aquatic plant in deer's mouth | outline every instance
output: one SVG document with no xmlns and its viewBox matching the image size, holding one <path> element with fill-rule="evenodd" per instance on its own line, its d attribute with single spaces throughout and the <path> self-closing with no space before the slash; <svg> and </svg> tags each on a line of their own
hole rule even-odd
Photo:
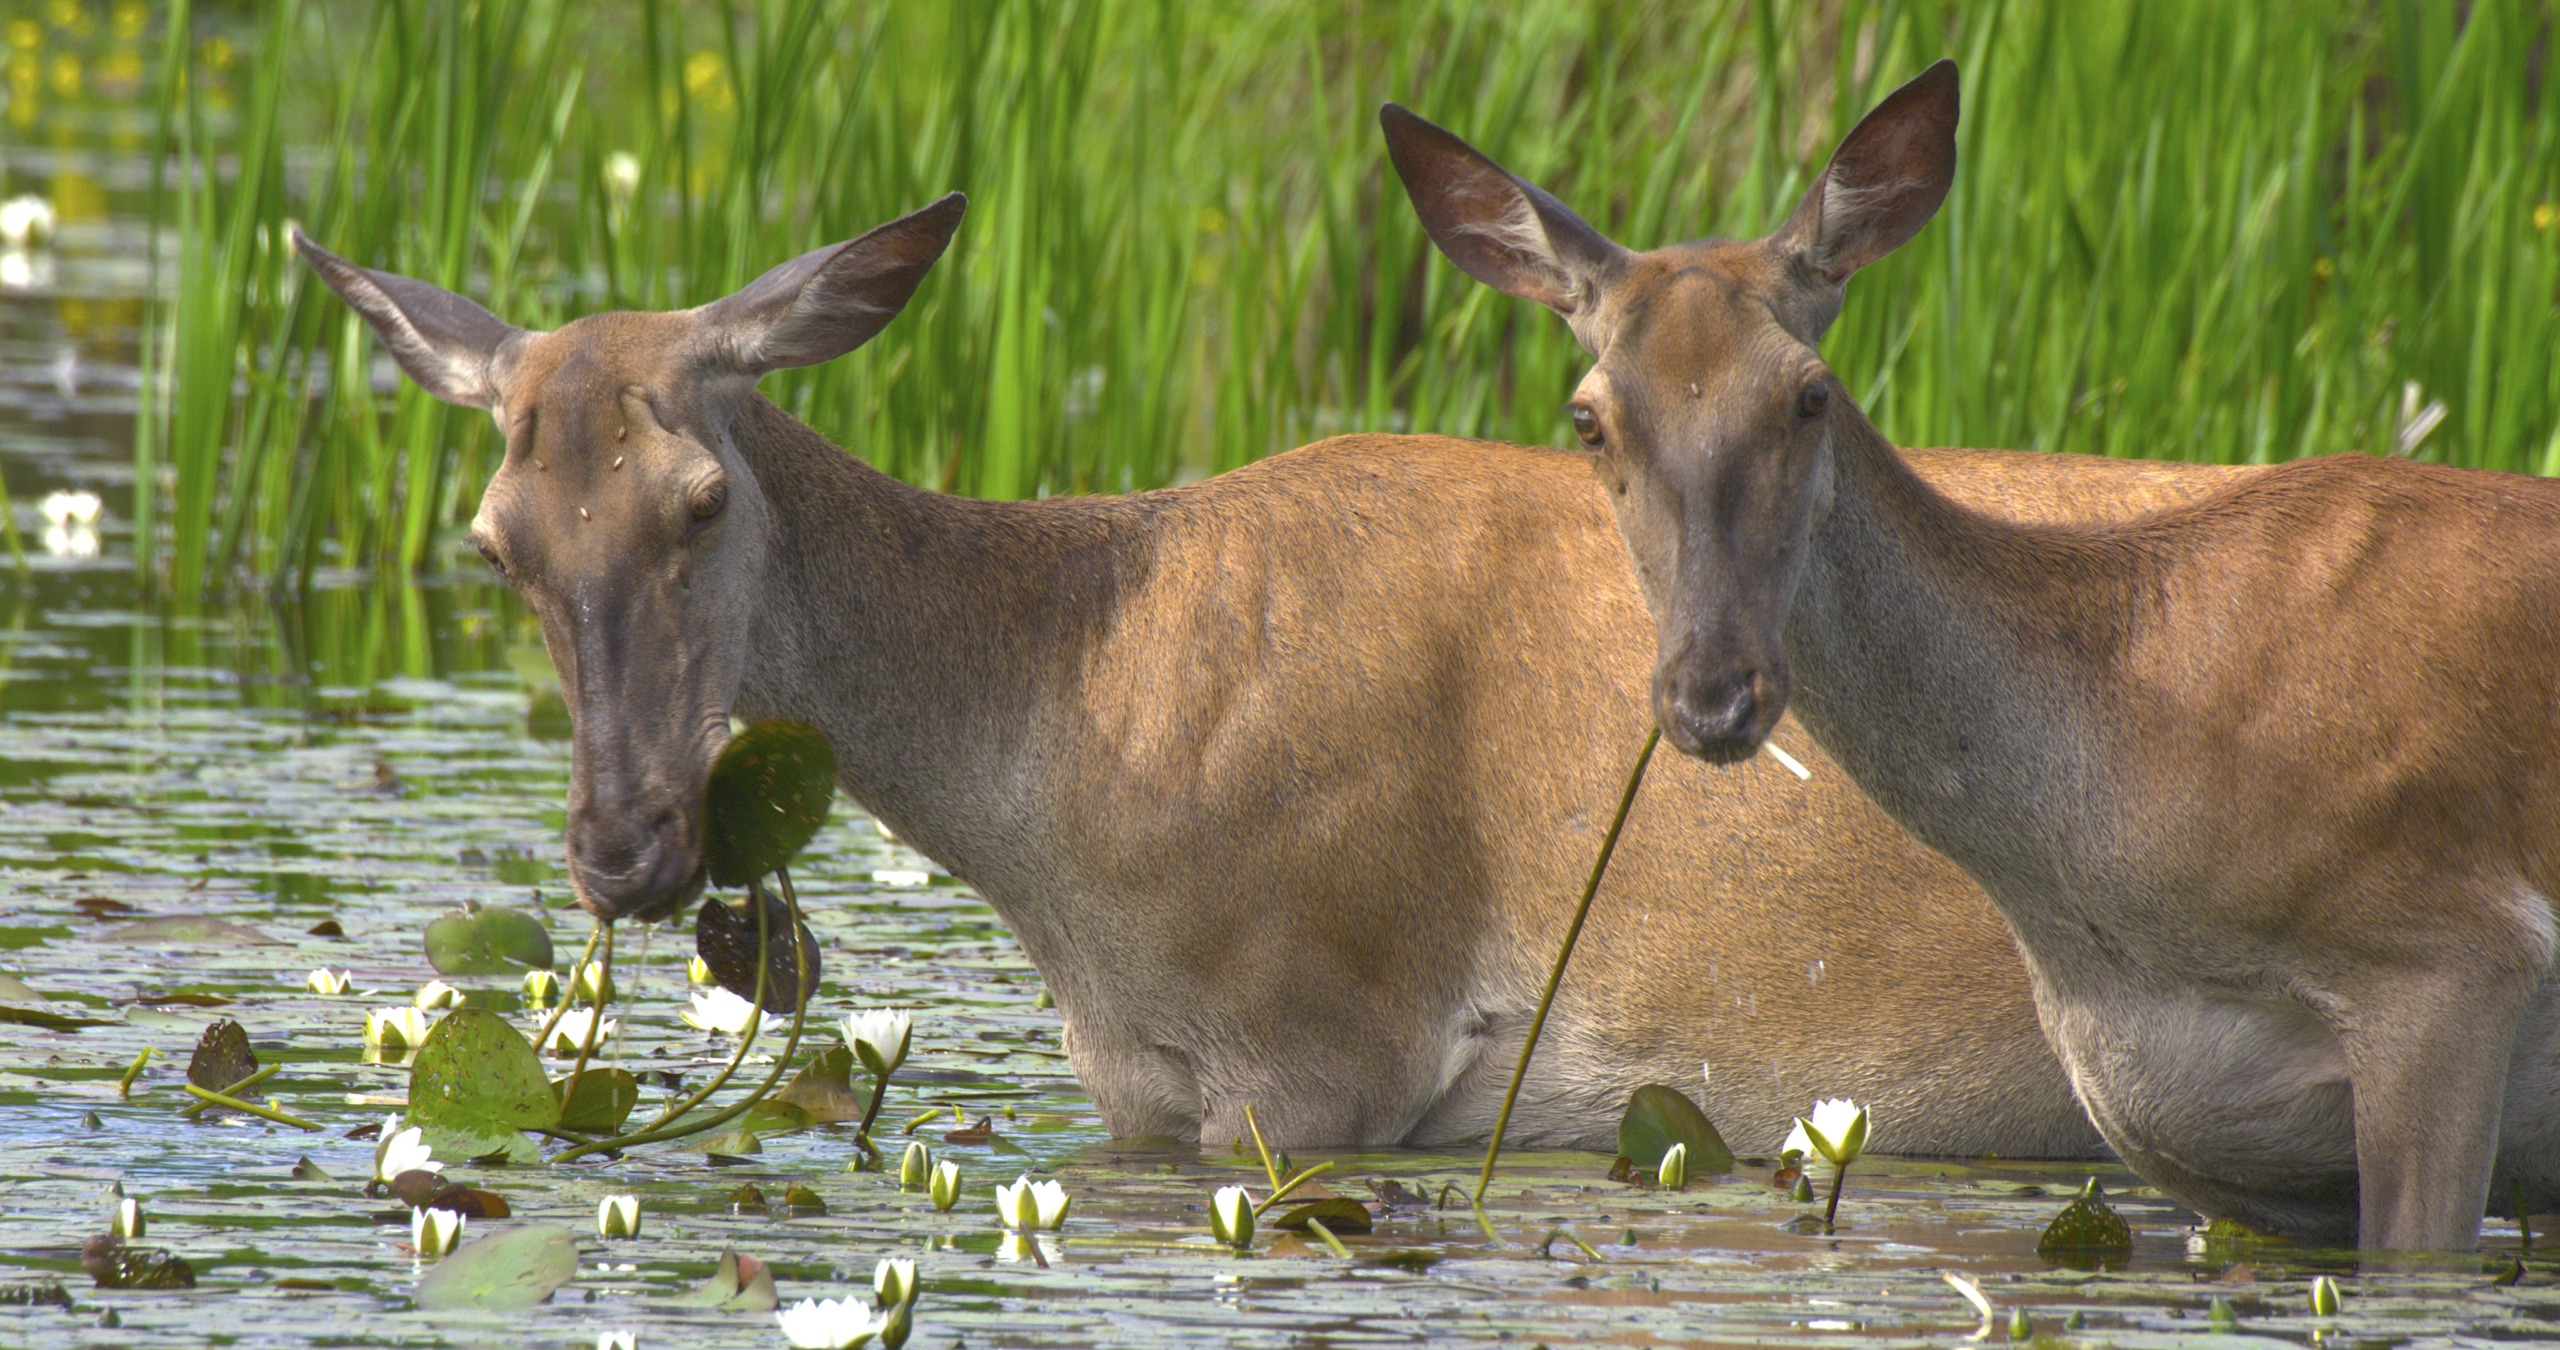
<svg viewBox="0 0 2560 1350">
<path fill-rule="evenodd" d="M 1227 1186 L 1215 1191 L 1209 1210 L 1211 1232 L 1221 1242 L 1241 1252 L 1250 1245 L 1255 1226 L 1253 1201 L 1243 1186 Z"/>
<path fill-rule="evenodd" d="M 374 1156 L 374 1180 L 389 1183 L 403 1173 L 416 1170 L 440 1173 L 445 1165 L 432 1159 L 430 1150 L 423 1140 L 423 1130 L 414 1126 L 403 1128 L 401 1115 L 393 1114 L 386 1117 L 379 1129 Z"/>
<path fill-rule="evenodd" d="M 714 987 L 707 990 L 696 990 L 689 995 L 691 1007 L 679 1014 L 681 1021 L 695 1029 L 731 1035 L 746 1035 L 751 1028 L 761 1035 L 763 1012 L 754 1002 L 724 988 Z"/>
<path fill-rule="evenodd" d="M 775 1314 L 788 1344 L 801 1350 L 850 1350 L 877 1336 L 886 1325 L 886 1319 L 876 1316 L 871 1308 L 850 1298 L 839 1300 L 805 1300 Z"/>
<path fill-rule="evenodd" d="M 1054 1180 L 1034 1182 L 1025 1174 L 1015 1183 L 997 1186 L 996 1207 L 1001 1220 L 1007 1227 L 1022 1231 L 1050 1230 L 1061 1228 L 1072 1203 L 1062 1184 Z"/>
</svg>

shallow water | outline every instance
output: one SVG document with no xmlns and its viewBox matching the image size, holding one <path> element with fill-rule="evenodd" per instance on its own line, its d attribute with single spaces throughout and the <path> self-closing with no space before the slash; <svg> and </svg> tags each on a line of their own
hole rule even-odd
<svg viewBox="0 0 2560 1350">
<path fill-rule="evenodd" d="M 0 1027 L 0 1282 L 59 1275 L 77 1308 L 0 1306 L 0 1345 L 567 1345 L 630 1329 L 647 1345 L 779 1345 L 772 1318 L 675 1306 L 727 1244 L 773 1263 L 785 1300 L 860 1290 L 879 1256 L 914 1255 L 923 1275 L 915 1345 L 1681 1344 L 1964 1340 L 1979 1326 L 1937 1272 L 1962 1271 L 2047 1333 L 2081 1313 L 2087 1340 L 2126 1345 L 2258 1339 L 2427 1345 L 2560 1338 L 2560 1291 L 2547 1263 L 2502 1286 L 2520 1246 L 2513 1224 L 2491 1224 L 2485 1255 L 2366 1275 L 2346 1255 L 2210 1242 L 2120 1168 L 2098 1168 L 2139 1239 L 2122 1269 L 2084 1273 L 2037 1258 L 2037 1231 L 2092 1169 L 1881 1159 L 1853 1170 L 1836 1236 L 1807 1232 L 1762 1163 L 1670 1195 L 1606 1182 L 1604 1157 L 1524 1154 L 1508 1162 L 1483 1225 L 1464 1209 L 1387 1211 L 1346 1262 L 1297 1239 L 1265 1235 L 1247 1258 L 1212 1245 L 1203 1208 L 1213 1187 L 1260 1176 L 1232 1153 L 1108 1140 L 1067 1068 L 1036 976 L 986 906 L 947 876 L 912 885 L 882 875 L 932 869 L 845 803 L 797 871 L 828 959 L 818 1012 L 894 1003 L 919 1008 L 915 1058 L 890 1096 L 884 1135 L 932 1104 L 995 1115 L 996 1143 L 934 1146 L 962 1162 L 970 1193 L 948 1216 L 879 1173 L 848 1173 L 848 1126 L 771 1136 L 756 1155 L 722 1164 L 672 1146 L 614 1164 L 452 1170 L 509 1198 L 516 1217 L 589 1234 L 600 1194 L 637 1191 L 650 1217 L 640 1240 L 582 1239 L 576 1280 L 531 1313 L 464 1315 L 413 1312 L 405 1210 L 360 1194 L 372 1145 L 345 1136 L 398 1108 L 406 1072 L 362 1062 L 362 1010 L 402 1002 L 429 974 L 417 936 L 430 918 L 472 899 L 546 914 L 564 964 L 585 936 L 584 918 L 555 908 L 566 750 L 526 619 L 505 591 L 467 581 L 414 587 L 340 578 L 293 603 L 251 596 L 188 610 L 145 599 L 131 581 L 129 455 L 143 236 L 136 222 L 143 175 L 112 142 L 131 127 L 109 106 L 80 134 L 8 147 L 9 187 L 71 184 L 101 206 L 0 298 L 0 454 L 34 566 L 0 592 L 0 967 L 42 993 L 46 1010 L 102 1021 L 78 1030 Z M 724 1048 L 678 1024 L 688 933 L 623 942 L 620 1064 L 696 1074 Z M 261 1060 L 285 1066 L 261 1091 L 324 1129 L 178 1120 L 189 1047 L 216 1016 L 242 1021 Z M 77 1259 L 119 1183 L 151 1216 L 148 1238 L 194 1263 L 193 1291 L 93 1290 Z M 1003 1251 L 989 1188 L 1027 1169 L 1061 1175 L 1077 1207 L 1042 1264 Z M 1427 1195 L 1473 1178 L 1474 1157 L 1400 1153 L 1338 1157 L 1337 1191 L 1392 1177 Z M 106 498 L 97 538 L 47 553 L 37 498 L 73 486 Z M 147 919 L 226 917 L 272 942 L 138 941 Z M 735 1213 L 728 1197 L 746 1182 L 777 1198 L 795 1180 L 819 1192 L 825 1215 Z M 2306 1314 L 2307 1281 L 2322 1271 L 2344 1279 L 2345 1314 L 2320 1322 Z M 303 993 L 305 970 L 352 969 L 360 995 Z M 115 1081 L 143 1047 L 157 1052 L 127 1097 Z M 503 1006 L 513 981 L 456 981 Z M 295 1179 L 305 1159 L 333 1179 Z"/>
</svg>

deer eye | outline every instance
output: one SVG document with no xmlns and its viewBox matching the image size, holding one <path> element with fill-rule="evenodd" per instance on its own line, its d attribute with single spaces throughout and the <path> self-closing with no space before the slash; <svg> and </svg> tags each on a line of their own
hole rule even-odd
<svg viewBox="0 0 2560 1350">
<path fill-rule="evenodd" d="M 707 522 L 717 516 L 724 508 L 728 499 L 728 489 L 725 479 L 716 478 L 694 490 L 689 508 L 692 519 L 698 523 Z"/>
<path fill-rule="evenodd" d="M 1828 404 L 1828 379 L 1818 379 L 1805 385 L 1799 393 L 1798 410 L 1800 416 L 1808 419 L 1818 416 Z"/>
<path fill-rule="evenodd" d="M 502 579 L 508 578 L 508 569 L 494 546 L 486 540 L 475 537 L 472 541 L 480 555 L 495 574 Z"/>
<path fill-rule="evenodd" d="M 1596 448 L 1601 446 L 1604 440 L 1595 410 L 1587 405 L 1578 403 L 1570 406 L 1569 413 L 1576 436 L 1586 446 Z"/>
</svg>

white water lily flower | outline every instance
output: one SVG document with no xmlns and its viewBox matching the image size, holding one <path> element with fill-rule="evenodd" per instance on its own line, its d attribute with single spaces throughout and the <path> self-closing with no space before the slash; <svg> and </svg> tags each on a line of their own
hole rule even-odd
<svg viewBox="0 0 2560 1350">
<path fill-rule="evenodd" d="M 606 1238 L 622 1238 L 637 1237 L 641 1230 L 641 1212 L 639 1198 L 635 1195 L 609 1195 L 600 1199 L 597 1216 L 597 1224 L 600 1235 Z"/>
<path fill-rule="evenodd" d="M 1837 1166 L 1845 1167 L 1860 1155 L 1869 1133 L 1869 1119 L 1867 1109 L 1847 1099 L 1829 1099 L 1817 1104 L 1809 1121 L 1801 1118 L 1796 1122 L 1814 1151 Z"/>
<path fill-rule="evenodd" d="M 365 1033 L 365 1045 L 388 1055 L 397 1055 L 422 1045 L 431 1024 L 422 1010 L 414 1006 L 368 1011 Z"/>
<path fill-rule="evenodd" d="M 407 1171 L 418 1170 L 442 1172 L 444 1164 L 432 1160 L 429 1148 L 423 1143 L 422 1132 L 417 1126 L 403 1128 L 401 1115 L 393 1114 L 385 1117 L 377 1136 L 374 1163 L 374 1179 L 388 1183 Z"/>
<path fill-rule="evenodd" d="M 463 1000 L 462 992 L 441 979 L 432 979 L 418 989 L 413 1001 L 416 1007 L 423 1010 L 443 1009 L 461 1007 Z"/>
<path fill-rule="evenodd" d="M 697 955 L 688 959 L 687 968 L 687 977 L 692 984 L 709 985 L 716 983 L 716 977 L 705 959 Z"/>
<path fill-rule="evenodd" d="M 921 1139 L 909 1143 L 903 1153 L 899 1170 L 899 1183 L 902 1190 L 918 1189 L 926 1185 L 933 1168 L 929 1151 Z"/>
<path fill-rule="evenodd" d="M 442 1209 L 413 1209 L 412 1244 L 420 1258 L 441 1258 L 459 1244 L 465 1218 L 457 1211 Z"/>
<path fill-rule="evenodd" d="M 595 1004 L 612 1001 L 614 985 L 609 972 L 602 961 L 594 961 L 578 967 L 572 978 L 572 997 Z"/>
<path fill-rule="evenodd" d="M 885 1079 L 902 1065 L 908 1054 L 912 1028 L 912 1016 L 903 1010 L 877 1009 L 851 1013 L 843 1020 L 844 1043 L 876 1078 Z"/>
<path fill-rule="evenodd" d="M 334 996 L 346 993 L 352 982 L 352 971 L 332 971 L 323 966 L 309 972 L 306 977 L 306 987 L 310 992 Z"/>
<path fill-rule="evenodd" d="M 775 1314 L 788 1343 L 803 1350 L 844 1350 L 864 1344 L 882 1331 L 886 1319 L 875 1316 L 869 1307 L 849 1298 L 841 1300 L 805 1300 Z"/>
<path fill-rule="evenodd" d="M 931 881 L 931 873 L 923 870 L 892 869 L 874 871 L 871 876 L 875 886 L 900 888 L 926 887 Z"/>
<path fill-rule="evenodd" d="M 725 988 L 715 988 L 690 994 L 691 1008 L 678 1014 L 684 1023 L 699 1030 L 744 1036 L 752 1026 L 760 1032 L 763 1013 L 755 1003 Z"/>
<path fill-rule="evenodd" d="M 126 1239 L 137 1239 L 143 1237 L 148 1224 L 136 1198 L 124 1197 L 117 1202 L 111 1221 L 111 1230 L 114 1236 Z"/>
<path fill-rule="evenodd" d="M 102 510 L 102 500 L 96 493 L 84 490 L 51 492 L 40 501 L 40 514 L 49 525 L 62 526 L 78 525 L 94 526 Z"/>
<path fill-rule="evenodd" d="M 527 971 L 523 981 L 523 995 L 528 1005 L 537 1008 L 546 1008 L 560 1001 L 562 994 L 562 984 L 557 974 L 547 968 Z"/>
<path fill-rule="evenodd" d="M 957 1163 L 947 1158 L 937 1162 L 931 1172 L 928 1187 L 930 1199 L 938 1211 L 947 1212 L 952 1209 L 960 1195 L 961 1170 Z"/>
<path fill-rule="evenodd" d="M 1816 1153 L 1802 1119 L 1796 1119 L 1780 1151 L 1782 1155 L 1792 1154 L 1799 1160 L 1811 1158 Z"/>
<path fill-rule="evenodd" d="M 914 1302 L 919 1289 L 914 1260 L 902 1258 L 883 1258 L 875 1266 L 874 1288 L 876 1301 L 883 1308 L 894 1308 Z"/>
<path fill-rule="evenodd" d="M 592 1008 L 577 1008 L 562 1013 L 553 1028 L 549 1042 L 544 1048 L 555 1057 L 574 1057 L 585 1044 L 590 1026 L 598 1016 Z M 605 1019 L 595 1035 L 599 1044 L 613 1035 L 618 1026 L 618 1019 Z"/>
<path fill-rule="evenodd" d="M 1660 1188 L 1667 1190 L 1679 1190 L 1684 1188 L 1686 1177 L 1686 1153 L 1685 1142 L 1674 1142 L 1666 1152 L 1658 1164 L 1657 1179 Z"/>
<path fill-rule="evenodd" d="M 56 228 L 57 214 L 53 205 L 45 198 L 32 194 L 22 194 L 0 203 L 0 243 L 12 248 L 42 247 L 50 242 Z"/>
<path fill-rule="evenodd" d="M 1026 1173 L 1011 1185 L 999 1185 L 996 1190 L 996 1205 L 1000 1218 L 1010 1228 L 1026 1231 L 1061 1228 L 1067 1215 L 1071 1202 L 1061 1183 L 1054 1181 L 1032 1182 Z"/>
<path fill-rule="evenodd" d="M 606 1331 L 597 1333 L 596 1350 L 637 1350 L 638 1342 L 636 1333 L 629 1331 Z"/>
<path fill-rule="evenodd" d="M 1210 1209 L 1210 1225 L 1213 1237 L 1241 1251 L 1250 1244 L 1255 1225 L 1253 1202 L 1243 1186 L 1228 1186 L 1215 1191 Z"/>
</svg>

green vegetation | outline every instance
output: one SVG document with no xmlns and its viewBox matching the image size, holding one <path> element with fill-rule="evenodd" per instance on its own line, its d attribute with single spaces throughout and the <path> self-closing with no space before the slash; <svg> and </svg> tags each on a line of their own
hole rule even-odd
<svg viewBox="0 0 2560 1350">
<path fill-rule="evenodd" d="M 974 202 L 955 251 L 873 350 L 767 382 L 772 395 L 852 450 L 909 479 L 985 496 L 1127 489 L 1217 470 L 1335 431 L 1417 429 L 1558 444 L 1580 357 L 1551 318 L 1472 284 L 1430 252 L 1386 168 L 1373 113 L 1390 96 L 1454 128 L 1632 245 L 1766 230 L 1782 216 L 1840 130 L 1882 92 L 1942 54 L 1964 64 L 1963 174 L 1945 215 L 1913 246 L 1860 280 L 1826 353 L 1897 439 L 2226 460 L 2391 447 L 2410 410 L 2440 398 L 2447 414 L 2418 453 L 2464 464 L 2560 471 L 2560 364 L 2549 359 L 2560 255 L 2560 106 L 2539 88 L 2553 4 L 2282 6 L 2131 0 L 2019 7 L 1815 0 L 1699 5 L 977 0 L 931 5 L 782 0 L 590 6 L 550 0 L 354 5 L 279 0 L 245 33 L 177 7 L 159 87 L 174 164 L 160 207 L 178 262 L 153 323 L 150 364 L 167 382 L 137 436 L 151 560 L 183 595 L 232 576 L 291 577 L 331 565 L 441 566 L 495 456 L 493 429 L 403 386 L 387 395 L 358 320 L 295 271 L 279 241 L 287 218 L 350 258 L 450 285 L 531 326 L 606 307 L 689 305 L 958 187 Z"/>
</svg>

